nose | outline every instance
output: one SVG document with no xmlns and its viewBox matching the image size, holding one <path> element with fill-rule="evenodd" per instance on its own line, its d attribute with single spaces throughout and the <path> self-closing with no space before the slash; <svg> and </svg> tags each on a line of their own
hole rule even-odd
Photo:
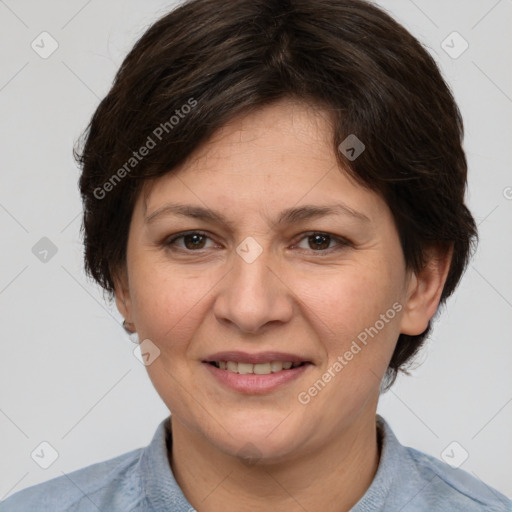
<svg viewBox="0 0 512 512">
<path fill-rule="evenodd" d="M 279 275 L 276 262 L 272 258 L 268 250 L 264 250 L 252 263 L 236 254 L 232 268 L 221 282 L 213 308 L 215 316 L 218 321 L 232 327 L 236 327 L 240 332 L 254 334 L 264 331 L 269 325 L 284 324 L 290 321 L 293 313 L 293 302 L 291 290 Z"/>
</svg>

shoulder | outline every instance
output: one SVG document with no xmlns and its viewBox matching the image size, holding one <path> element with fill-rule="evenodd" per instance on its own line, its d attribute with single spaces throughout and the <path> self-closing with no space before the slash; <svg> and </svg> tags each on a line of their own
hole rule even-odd
<svg viewBox="0 0 512 512">
<path fill-rule="evenodd" d="M 405 450 L 415 467 L 418 483 L 422 486 L 417 500 L 429 506 L 428 510 L 447 510 L 447 506 L 453 511 L 476 512 L 488 511 L 493 512 L 512 512 L 512 501 L 502 494 L 467 472 L 459 468 L 454 468 L 432 456 L 410 447 L 406 447 Z"/>
<path fill-rule="evenodd" d="M 19 491 L 0 503 L 0 512 L 58 512 L 62 511 L 77 512 L 118 509 L 127 511 L 133 509 L 143 494 L 140 490 L 140 481 L 138 467 L 143 448 L 139 448 L 114 458 L 85 467 Z"/>
<path fill-rule="evenodd" d="M 381 447 L 381 455 L 377 472 L 371 485 L 358 504 L 353 508 L 353 512 L 367 512 L 377 510 L 388 512 L 395 512 L 399 510 L 403 512 L 512 512 L 512 501 L 502 494 L 462 469 L 453 467 L 432 456 L 410 447 L 403 446 L 396 437 L 390 426 L 379 414 L 377 420 L 378 437 Z"/>
</svg>

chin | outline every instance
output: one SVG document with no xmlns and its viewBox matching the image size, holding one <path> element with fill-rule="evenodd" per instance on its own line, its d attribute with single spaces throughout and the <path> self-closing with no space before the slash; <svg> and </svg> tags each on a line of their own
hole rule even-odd
<svg viewBox="0 0 512 512">
<path fill-rule="evenodd" d="M 225 430 L 221 428 L 216 439 L 209 439 L 219 450 L 229 455 L 248 460 L 250 464 L 252 460 L 262 462 L 275 463 L 288 457 L 304 446 L 308 438 L 304 423 L 298 425 L 297 418 L 293 418 L 294 414 L 289 412 L 271 412 L 263 413 L 254 409 L 252 413 L 246 410 L 238 413 L 236 417 L 222 423 Z"/>
<path fill-rule="evenodd" d="M 226 444 L 223 443 L 217 444 L 217 448 L 224 453 L 238 459 L 243 463 L 249 465 L 270 465 L 279 463 L 289 459 L 297 455 L 297 451 L 301 448 L 302 445 L 296 436 L 290 436 L 290 439 L 275 442 L 271 442 L 264 436 L 257 438 L 250 437 L 237 439 L 233 444 L 233 439 L 226 439 Z"/>
</svg>

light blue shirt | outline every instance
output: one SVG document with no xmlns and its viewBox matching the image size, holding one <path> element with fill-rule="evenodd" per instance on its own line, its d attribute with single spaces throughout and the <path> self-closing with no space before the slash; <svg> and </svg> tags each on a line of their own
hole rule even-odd
<svg viewBox="0 0 512 512">
<path fill-rule="evenodd" d="M 19 491 L 0 503 L 0 512 L 168 512 L 191 512 L 195 510 L 184 496 L 174 477 L 167 458 L 167 446 L 172 447 L 168 417 L 160 423 L 151 442 L 147 447 L 134 450 L 115 458 L 100 462 Z M 512 512 L 512 501 L 461 469 L 453 469 L 448 465 L 415 449 L 402 446 L 384 419 L 377 415 L 377 423 L 382 441 L 380 462 L 373 482 L 351 512 L 426 512 Z"/>
</svg>

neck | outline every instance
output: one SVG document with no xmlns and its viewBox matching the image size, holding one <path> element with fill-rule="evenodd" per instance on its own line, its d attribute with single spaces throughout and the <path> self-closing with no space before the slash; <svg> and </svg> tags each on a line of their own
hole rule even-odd
<svg viewBox="0 0 512 512">
<path fill-rule="evenodd" d="M 275 463 L 260 462 L 253 464 L 244 463 L 237 458 L 221 452 L 198 433 L 191 431 L 174 419 L 171 423 L 173 442 L 172 451 L 169 458 L 175 478 L 186 497 L 193 507 L 202 512 L 228 512 L 244 510 L 258 511 L 279 510 L 301 510 L 329 512 L 349 511 L 365 493 L 374 478 L 379 462 L 379 450 L 374 410 L 373 416 L 361 418 L 322 447 L 288 460 Z"/>
</svg>

